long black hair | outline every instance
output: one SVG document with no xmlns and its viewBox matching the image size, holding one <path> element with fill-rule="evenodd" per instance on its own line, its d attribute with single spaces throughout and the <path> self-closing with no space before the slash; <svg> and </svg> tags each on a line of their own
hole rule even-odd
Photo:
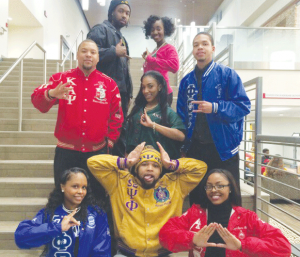
<svg viewBox="0 0 300 257">
<path fill-rule="evenodd" d="M 84 174 L 87 180 L 87 193 L 81 203 L 81 208 L 79 212 L 74 215 L 74 218 L 79 221 L 85 226 L 87 219 L 87 214 L 88 214 L 87 210 L 88 206 L 93 207 L 96 212 L 100 214 L 104 214 L 100 206 L 102 205 L 100 201 L 96 201 L 92 194 L 89 182 L 89 177 L 86 171 L 81 168 L 75 167 L 64 171 L 61 175 L 60 182 L 54 189 L 50 194 L 45 209 L 45 220 L 51 221 L 54 215 L 56 208 L 64 203 L 64 192 L 63 194 L 60 184 L 65 185 L 72 175 L 80 173 Z M 46 244 L 42 253 L 40 256 L 46 256 L 49 250 L 49 246 L 50 245 Z"/>
<path fill-rule="evenodd" d="M 132 124 L 132 118 L 140 109 L 144 109 L 147 103 L 147 101 L 144 96 L 142 90 L 142 82 L 145 77 L 149 76 L 156 80 L 157 84 L 161 86 L 161 90 L 158 93 L 157 97 L 159 106 L 160 106 L 162 119 L 161 120 L 161 125 L 166 126 L 168 126 L 167 117 L 167 110 L 168 106 L 167 99 L 167 85 L 166 81 L 162 75 L 159 72 L 155 71 L 147 71 L 141 78 L 141 84 L 140 89 L 137 96 L 135 100 L 135 104 L 132 110 L 128 116 L 127 119 L 129 127 L 130 128 Z"/>
<path fill-rule="evenodd" d="M 80 204 L 81 208 L 80 212 L 77 213 L 74 217 L 79 220 L 84 224 L 86 222 L 88 211 L 87 213 L 87 208 L 88 206 L 92 206 L 98 213 L 102 213 L 102 210 L 98 207 L 102 206 L 100 202 L 96 201 L 92 194 L 89 182 L 89 177 L 87 173 L 84 169 L 76 167 L 66 170 L 62 173 L 60 178 L 60 182 L 50 194 L 48 199 L 48 203 L 46 204 L 45 211 L 46 215 L 50 215 L 50 220 L 52 220 L 55 211 L 57 207 L 64 203 L 64 194 L 61 189 L 60 184 L 64 185 L 70 180 L 71 176 L 75 174 L 82 173 L 86 178 L 88 183 L 87 187 L 87 191 L 86 195 Z"/>
<path fill-rule="evenodd" d="M 199 203 L 202 208 L 207 208 L 209 202 L 210 202 L 207 196 L 206 192 L 204 188 L 206 185 L 209 176 L 215 173 L 218 173 L 222 175 L 229 181 L 231 194 L 230 192 L 229 196 L 229 200 L 232 205 L 237 206 L 241 206 L 241 201 L 242 203 L 240 191 L 233 176 L 229 171 L 222 169 L 212 169 L 206 174 L 204 178 L 201 182 L 201 185 L 199 199 Z"/>
<path fill-rule="evenodd" d="M 175 27 L 173 23 L 171 18 L 167 17 L 161 17 L 154 15 L 150 15 L 146 21 L 144 21 L 144 26 L 143 30 L 147 40 L 151 35 L 152 27 L 155 22 L 159 20 L 161 20 L 163 24 L 164 30 L 164 35 L 165 37 L 170 36 L 174 33 L 175 29 Z"/>
</svg>

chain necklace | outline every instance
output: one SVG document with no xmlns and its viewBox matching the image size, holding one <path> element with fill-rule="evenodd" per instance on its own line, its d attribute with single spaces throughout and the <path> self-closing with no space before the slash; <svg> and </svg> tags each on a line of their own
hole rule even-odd
<svg viewBox="0 0 300 257">
<path fill-rule="evenodd" d="M 62 206 L 62 207 L 65 212 L 69 213 L 69 214 L 73 212 L 75 210 L 70 210 L 65 207 L 63 203 Z M 80 210 L 81 208 L 82 207 L 78 207 L 76 211 L 77 214 Z"/>
<path fill-rule="evenodd" d="M 159 48 L 155 48 L 153 53 L 151 54 L 152 56 L 156 54 L 160 48 L 162 48 L 165 44 L 166 46 L 167 42 L 164 42 Z"/>
<path fill-rule="evenodd" d="M 152 107 L 146 107 L 146 105 L 144 109 L 147 111 L 149 111 L 153 109 L 158 106 L 158 103 Z"/>
</svg>

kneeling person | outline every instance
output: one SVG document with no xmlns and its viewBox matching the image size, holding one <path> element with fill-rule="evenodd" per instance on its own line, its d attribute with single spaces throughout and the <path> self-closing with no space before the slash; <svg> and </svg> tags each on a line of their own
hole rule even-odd
<svg viewBox="0 0 300 257">
<path fill-rule="evenodd" d="M 184 199 L 189 193 L 199 183 L 206 173 L 207 167 L 205 163 L 201 161 L 188 158 L 182 158 L 178 160 L 170 160 L 168 155 L 158 142 L 160 153 L 150 146 L 145 146 L 145 142 L 139 145 L 129 154 L 127 159 L 109 155 L 99 155 L 91 157 L 88 161 L 88 166 L 92 173 L 104 187 L 110 196 L 112 206 L 119 252 L 124 255 L 137 256 L 160 256 L 170 253 L 159 244 L 158 234 L 160 229 L 170 217 L 177 216 L 182 213 L 182 207 Z M 162 170 L 162 166 L 167 169 L 175 171 L 167 174 L 160 178 Z M 134 175 L 124 169 L 134 167 Z"/>
</svg>

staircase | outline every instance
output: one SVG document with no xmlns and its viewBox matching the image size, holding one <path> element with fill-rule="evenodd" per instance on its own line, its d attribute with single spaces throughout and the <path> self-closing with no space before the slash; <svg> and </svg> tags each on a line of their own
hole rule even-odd
<svg viewBox="0 0 300 257">
<path fill-rule="evenodd" d="M 32 219 L 39 210 L 44 207 L 47 201 L 47 197 L 54 186 L 53 173 L 53 166 L 54 152 L 56 145 L 56 139 L 53 134 L 55 126 L 57 114 L 57 107 L 55 106 L 46 114 L 41 113 L 33 107 L 30 97 L 34 89 L 38 86 L 43 83 L 43 60 L 25 59 L 24 64 L 23 101 L 23 115 L 22 132 L 18 132 L 18 101 L 19 79 L 19 68 L 17 67 L 4 81 L 0 86 L 0 257 L 12 256 L 16 257 L 21 256 L 39 256 L 42 248 L 30 250 L 21 250 L 14 244 L 14 231 L 21 220 L 28 219 Z M 130 67 L 134 88 L 134 97 L 137 93 L 140 86 L 140 79 L 143 73 L 142 68 L 143 58 L 132 58 Z M 0 77 L 17 59 L 9 59 L 5 58 L 0 63 Z M 52 74 L 56 73 L 56 60 L 47 60 L 47 81 Z M 171 74 L 173 80 L 172 85 L 175 85 L 175 75 Z M 70 67 L 66 62 L 65 67 Z"/>
<path fill-rule="evenodd" d="M 25 219 L 32 219 L 35 215 L 45 204 L 50 191 L 53 189 L 53 159 L 56 140 L 53 135 L 56 119 L 57 107 L 52 108 L 47 114 L 43 114 L 36 110 L 31 103 L 30 97 L 34 89 L 39 85 L 43 83 L 43 67 L 42 60 L 24 59 L 23 109 L 23 117 L 22 132 L 18 132 L 18 100 L 19 78 L 19 68 L 17 68 L 8 76 L 0 86 L 0 250 L 0 256 L 39 256 L 41 249 L 28 250 L 19 250 L 14 241 L 14 232 L 19 222 Z M 16 59 L 4 59 L 0 64 L 0 76 L 14 63 Z M 56 70 L 56 61 L 47 61 L 47 80 Z"/>
</svg>

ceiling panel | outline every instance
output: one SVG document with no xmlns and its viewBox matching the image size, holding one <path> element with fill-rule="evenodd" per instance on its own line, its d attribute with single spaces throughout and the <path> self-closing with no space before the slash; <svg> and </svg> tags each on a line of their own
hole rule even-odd
<svg viewBox="0 0 300 257">
<path fill-rule="evenodd" d="M 192 21 L 196 21 L 196 25 L 206 25 L 212 16 L 223 1 L 224 0 L 130 0 L 131 9 L 132 11 L 130 20 L 130 24 L 136 26 L 142 26 L 144 21 L 152 14 L 160 16 L 168 16 L 168 17 L 180 19 L 182 25 L 189 25 Z M 89 0 L 89 10 L 85 12 L 88 21 L 91 27 L 99 23 L 101 23 L 107 18 L 107 14 L 110 0 L 106 0 L 106 6 L 100 6 L 97 2 L 97 0 Z"/>
</svg>

